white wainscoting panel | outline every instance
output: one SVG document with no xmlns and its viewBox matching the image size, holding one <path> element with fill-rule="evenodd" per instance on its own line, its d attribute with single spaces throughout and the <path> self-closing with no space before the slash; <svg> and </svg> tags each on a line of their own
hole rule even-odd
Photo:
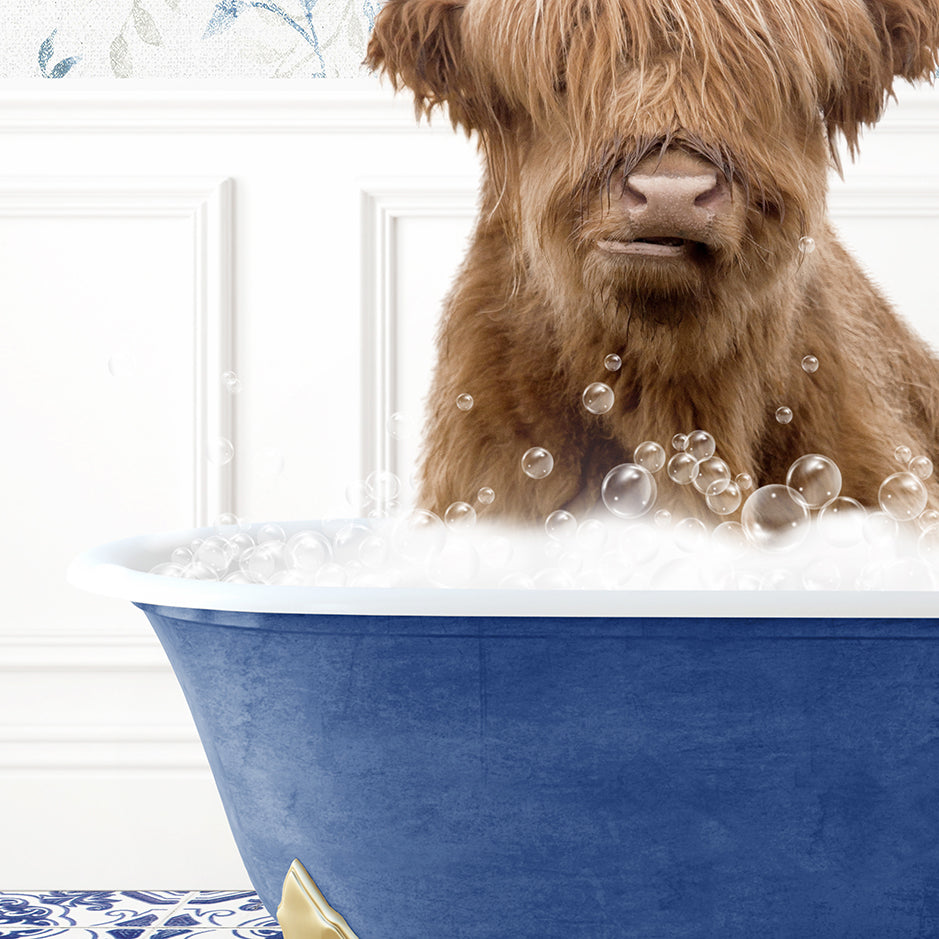
<svg viewBox="0 0 939 939">
<path fill-rule="evenodd" d="M 406 485 L 416 461 L 422 416 L 434 357 L 434 338 L 441 305 L 464 254 L 476 216 L 476 179 L 435 179 L 374 180 L 363 183 L 362 198 L 363 346 L 362 479 L 375 471 L 390 470 Z M 397 433 L 390 428 L 392 414 L 400 416 Z"/>
<path fill-rule="evenodd" d="M 434 322 L 473 225 L 478 162 L 474 146 L 438 116 L 430 127 L 415 125 L 409 100 L 366 80 L 335 82 L 5 82 L 0 90 L 0 324 L 0 412 L 1 581 L 7 602 L 0 620 L 0 804 L 3 808 L 0 888 L 228 888 L 248 885 L 181 693 L 142 614 L 130 605 L 83 595 L 64 584 L 64 566 L 79 549 L 125 534 L 187 526 L 229 509 L 255 520 L 349 516 L 346 485 L 381 467 L 409 474 L 433 363 Z M 936 279 L 931 268 L 939 229 L 939 93 L 926 90 L 900 93 L 901 103 L 863 142 L 861 159 L 834 186 L 831 203 L 837 225 L 918 330 L 938 344 Z M 234 443 L 234 459 L 221 467 L 207 461 L 209 442 L 220 435 Z M 410 418 L 411 437 L 400 441 L 387 433 L 387 418 L 396 411 Z M 226 368 L 237 372 L 242 391 L 230 396 L 219 380 Z"/>
</svg>

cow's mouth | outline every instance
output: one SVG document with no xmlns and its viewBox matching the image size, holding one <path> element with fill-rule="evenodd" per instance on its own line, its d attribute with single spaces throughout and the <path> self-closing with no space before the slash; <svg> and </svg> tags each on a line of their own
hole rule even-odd
<svg viewBox="0 0 939 939">
<path fill-rule="evenodd" d="M 597 247 L 602 251 L 610 254 L 625 255 L 653 258 L 680 258 L 703 245 L 699 242 L 683 238 L 668 236 L 639 238 L 632 240 L 622 240 L 604 239 L 596 241 Z"/>
</svg>

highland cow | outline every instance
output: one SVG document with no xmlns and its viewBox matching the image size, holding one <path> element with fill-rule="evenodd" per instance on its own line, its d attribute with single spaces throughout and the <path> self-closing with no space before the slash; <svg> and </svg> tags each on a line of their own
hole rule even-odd
<svg viewBox="0 0 939 939">
<path fill-rule="evenodd" d="M 438 513 L 457 499 L 472 502 L 481 486 L 492 487 L 497 498 L 482 511 L 535 520 L 562 506 L 595 504 L 605 472 L 632 457 L 636 444 L 702 428 L 710 432 L 733 474 L 748 473 L 757 485 L 784 481 L 791 462 L 810 451 L 830 455 L 843 471 L 843 494 L 875 506 L 880 481 L 899 469 L 894 453 L 900 444 L 939 463 L 939 365 L 842 246 L 826 218 L 827 174 L 838 163 L 839 136 L 854 157 L 861 129 L 880 118 L 895 79 L 931 80 L 939 47 L 939 0 L 388 0 L 377 18 L 366 62 L 413 92 L 419 116 L 445 104 L 453 124 L 477 135 L 485 163 L 478 221 L 464 265 L 446 302 L 423 458 L 423 503 Z M 673 485 L 659 473 L 659 502 L 685 514 L 708 514 L 694 487 Z M 545 447 L 555 457 L 552 474 L 534 481 L 521 470 L 520 457 L 531 446 Z M 582 391 L 595 381 L 607 382 L 616 396 L 610 410 L 595 415 L 582 406 Z M 603 367 L 611 352 L 623 361 L 616 372 Z M 474 397 L 469 411 L 454 405 L 461 393 Z M 800 366 L 806 354 L 818 359 L 815 373 Z M 781 405 L 792 410 L 789 424 L 775 418 Z M 933 506 L 939 493 L 934 477 L 928 483 Z"/>
</svg>

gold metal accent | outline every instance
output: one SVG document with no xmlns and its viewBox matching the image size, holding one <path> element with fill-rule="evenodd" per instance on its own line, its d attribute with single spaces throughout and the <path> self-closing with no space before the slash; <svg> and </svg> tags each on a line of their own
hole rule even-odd
<svg viewBox="0 0 939 939">
<path fill-rule="evenodd" d="M 290 866 L 284 882 L 281 902 L 277 909 L 277 917 L 285 939 L 357 939 L 343 917 L 331 907 L 299 860 L 295 859 Z"/>
</svg>

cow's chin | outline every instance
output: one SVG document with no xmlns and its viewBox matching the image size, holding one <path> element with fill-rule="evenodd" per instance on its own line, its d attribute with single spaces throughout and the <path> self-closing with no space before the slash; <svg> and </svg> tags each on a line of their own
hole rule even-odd
<svg viewBox="0 0 939 939">
<path fill-rule="evenodd" d="M 708 308 L 713 305 L 715 284 L 718 274 L 712 257 L 702 251 L 697 253 L 692 250 L 670 255 L 612 254 L 606 251 L 593 251 L 583 262 L 583 282 L 591 304 L 609 325 L 630 320 L 634 326 L 641 324 L 672 329 L 691 328 L 700 323 Z"/>
</svg>

